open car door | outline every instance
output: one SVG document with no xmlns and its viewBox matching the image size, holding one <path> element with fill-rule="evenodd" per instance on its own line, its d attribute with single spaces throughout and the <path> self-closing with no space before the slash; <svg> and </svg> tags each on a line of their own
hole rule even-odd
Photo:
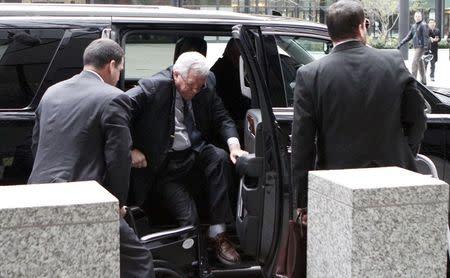
<svg viewBox="0 0 450 278">
<path fill-rule="evenodd" d="M 253 152 L 248 156 L 239 158 L 236 167 L 241 178 L 240 183 L 236 221 L 237 232 L 244 252 L 253 256 L 261 267 L 264 277 L 273 277 L 275 273 L 278 254 L 282 239 L 287 229 L 290 210 L 292 212 L 290 182 L 288 172 L 287 149 L 286 144 L 280 143 L 279 128 L 273 113 L 265 71 L 267 70 L 267 50 L 261 36 L 261 31 L 259 27 L 237 25 L 233 27 L 233 36 L 237 41 L 244 63 L 248 69 L 247 76 L 249 84 L 252 90 L 252 102 L 255 109 L 251 110 L 261 118 L 257 127 L 246 127 L 246 129 L 254 128 L 255 144 Z"/>
</svg>

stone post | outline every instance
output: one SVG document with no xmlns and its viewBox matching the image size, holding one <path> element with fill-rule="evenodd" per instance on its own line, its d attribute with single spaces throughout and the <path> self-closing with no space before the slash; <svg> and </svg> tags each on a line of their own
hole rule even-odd
<svg viewBox="0 0 450 278">
<path fill-rule="evenodd" d="M 45 184 L 35 185 L 0 186 L 0 277 L 119 277 L 119 226 L 118 203 L 117 199 L 95 181 L 82 182 Z"/>
<path fill-rule="evenodd" d="M 386 168 L 378 168 L 320 171 L 312 171 L 309 175 L 307 268 L 307 278 L 326 277 L 446 277 L 447 235 L 449 188 L 445 182 L 397 167 Z"/>
</svg>

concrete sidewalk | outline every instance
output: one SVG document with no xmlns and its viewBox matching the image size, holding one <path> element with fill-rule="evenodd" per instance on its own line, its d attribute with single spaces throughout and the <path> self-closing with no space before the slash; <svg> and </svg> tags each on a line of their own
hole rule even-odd
<svg viewBox="0 0 450 278">
<path fill-rule="evenodd" d="M 427 78 L 427 85 L 435 87 L 448 88 L 450 91 L 450 66 L 449 53 L 449 49 L 438 49 L 438 61 L 436 62 L 435 75 L 435 80 L 433 83 L 430 79 L 430 65 L 428 65 L 426 76 Z M 412 59 L 414 55 L 414 49 L 409 49 L 408 60 L 405 60 L 405 63 L 408 69 L 411 70 Z M 418 73 L 418 80 L 420 80 L 420 76 Z"/>
</svg>

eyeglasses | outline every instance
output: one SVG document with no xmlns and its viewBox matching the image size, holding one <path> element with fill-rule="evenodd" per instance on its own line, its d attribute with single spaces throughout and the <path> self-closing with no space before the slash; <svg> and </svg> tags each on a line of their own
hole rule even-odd
<svg viewBox="0 0 450 278">
<path fill-rule="evenodd" d="M 367 18 L 365 18 L 364 23 L 366 29 L 369 29 L 370 25 L 370 20 Z"/>
</svg>

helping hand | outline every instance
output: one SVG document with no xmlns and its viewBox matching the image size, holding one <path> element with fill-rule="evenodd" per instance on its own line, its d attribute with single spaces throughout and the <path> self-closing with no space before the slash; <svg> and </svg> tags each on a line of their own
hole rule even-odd
<svg viewBox="0 0 450 278">
<path fill-rule="evenodd" d="M 132 167 L 137 168 L 143 168 L 147 167 L 147 163 L 145 155 L 139 150 L 137 149 L 133 149 L 131 153 L 132 163 Z"/>
</svg>

